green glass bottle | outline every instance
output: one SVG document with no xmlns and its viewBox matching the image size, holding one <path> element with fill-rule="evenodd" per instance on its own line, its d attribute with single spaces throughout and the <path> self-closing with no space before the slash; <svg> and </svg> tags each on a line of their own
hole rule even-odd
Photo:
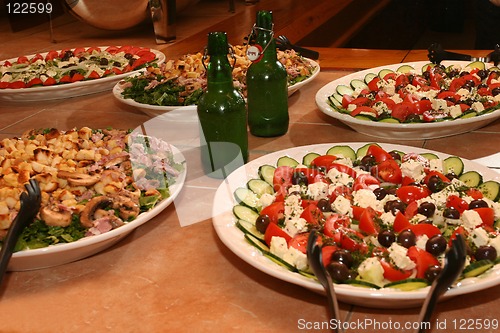
<svg viewBox="0 0 500 333">
<path fill-rule="evenodd" d="M 273 20 L 271 11 L 258 11 L 253 33 L 256 38 L 256 46 L 262 54 L 249 66 L 246 79 L 247 85 L 248 122 L 251 133 L 256 136 L 267 137 L 279 136 L 285 134 L 288 130 L 289 121 L 288 106 L 287 74 L 284 66 L 278 61 L 275 41 L 273 35 Z"/>
<path fill-rule="evenodd" d="M 215 178 L 224 178 L 234 170 L 248 161 L 248 148 L 247 117 L 245 101 L 240 92 L 234 88 L 232 74 L 232 66 L 228 59 L 229 48 L 226 33 L 222 32 L 213 32 L 208 34 L 207 54 L 209 58 L 207 69 L 207 89 L 198 101 L 197 110 L 200 123 L 200 137 L 202 162 L 205 173 Z"/>
</svg>

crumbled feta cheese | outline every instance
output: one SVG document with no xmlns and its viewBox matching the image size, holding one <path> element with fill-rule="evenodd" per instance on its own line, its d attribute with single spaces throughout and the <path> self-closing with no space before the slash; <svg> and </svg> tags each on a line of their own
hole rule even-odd
<svg viewBox="0 0 500 333">
<path fill-rule="evenodd" d="M 300 270 L 304 270 L 308 267 L 307 256 L 303 253 L 296 249 L 292 247 L 290 247 L 287 252 L 283 255 L 282 259 L 295 267 Z"/>
<path fill-rule="evenodd" d="M 418 237 L 417 241 L 416 242 L 416 246 L 421 249 L 425 250 L 426 248 L 426 244 L 429 238 L 427 235 L 423 234 L 422 236 Z"/>
<path fill-rule="evenodd" d="M 423 165 L 419 162 L 415 160 L 411 159 L 407 161 L 406 161 L 401 164 L 401 169 L 403 177 L 404 176 L 410 177 L 416 181 L 418 182 L 425 178 L 425 170 Z"/>
<path fill-rule="evenodd" d="M 352 184 L 355 180 L 349 175 L 340 171 L 335 168 L 331 168 L 327 173 L 327 177 L 332 181 L 332 185 L 344 185 L 348 186 Z"/>
<path fill-rule="evenodd" d="M 264 195 L 263 193 L 259 199 L 258 204 L 258 205 L 264 208 L 270 205 L 274 202 L 275 198 L 275 196 L 268 193 L 264 193 Z"/>
<path fill-rule="evenodd" d="M 489 245 L 495 248 L 497 252 L 497 256 L 500 256 L 500 235 L 497 235 L 496 237 L 489 240 Z"/>
<path fill-rule="evenodd" d="M 488 233 L 482 228 L 476 228 L 472 230 L 471 235 L 472 240 L 477 247 L 483 246 L 488 244 L 489 240 Z"/>
<path fill-rule="evenodd" d="M 464 228 L 471 230 L 476 228 L 477 227 L 482 224 L 482 220 L 478 212 L 477 212 L 473 210 L 466 210 L 462 213 L 461 218 L 461 220 L 463 224 Z"/>
<path fill-rule="evenodd" d="M 338 213 L 342 215 L 347 215 L 351 217 L 353 216 L 352 208 L 351 205 L 350 200 L 349 200 L 342 196 L 337 196 L 333 203 L 332 204 L 332 209 Z"/>
<path fill-rule="evenodd" d="M 431 103 L 432 107 L 432 109 L 436 111 L 443 110 L 447 109 L 447 104 L 446 100 L 442 99 L 433 99 Z"/>
<path fill-rule="evenodd" d="M 454 105 L 450 107 L 449 106 L 448 111 L 451 117 L 456 118 L 462 115 L 462 111 L 460 105 Z"/>
<path fill-rule="evenodd" d="M 376 210 L 379 211 L 383 211 L 383 207 L 382 203 L 378 201 L 375 195 L 371 190 L 367 189 L 361 189 L 353 192 L 353 203 L 354 205 L 359 206 L 363 208 L 366 208 L 370 206 Z"/>
<path fill-rule="evenodd" d="M 314 200 L 326 199 L 328 196 L 328 192 L 329 184 L 322 182 L 316 182 L 308 185 L 307 194 L 310 197 Z"/>
<path fill-rule="evenodd" d="M 412 269 L 416 267 L 416 265 L 407 255 L 407 248 L 403 247 L 395 242 L 391 244 L 391 245 L 388 249 L 390 259 L 392 260 L 396 267 L 397 267 L 403 270 L 408 270 Z"/>
<path fill-rule="evenodd" d="M 484 107 L 482 103 L 480 102 L 475 102 L 471 105 L 471 109 L 476 110 L 474 111 L 479 112 L 484 111 Z"/>
<path fill-rule="evenodd" d="M 358 268 L 358 272 L 361 279 L 378 285 L 383 285 L 384 278 L 383 274 L 384 270 L 378 259 L 374 257 L 366 259 L 362 262 Z"/>
<path fill-rule="evenodd" d="M 288 252 L 288 247 L 286 239 L 282 237 L 274 236 L 271 239 L 270 248 L 270 252 L 282 259 L 286 252 Z"/>
<path fill-rule="evenodd" d="M 292 237 L 301 232 L 306 230 L 307 221 L 304 219 L 299 217 L 299 218 L 285 220 L 285 225 L 283 230 L 287 233 Z"/>
<path fill-rule="evenodd" d="M 384 212 L 380 217 L 380 218 L 385 225 L 387 225 L 391 226 L 394 224 L 395 216 L 392 212 L 388 211 L 390 212 Z"/>
<path fill-rule="evenodd" d="M 303 211 L 303 209 L 301 205 L 301 200 L 300 196 L 293 195 L 289 195 L 285 200 L 284 207 L 284 211 L 285 219 L 294 219 L 300 217 Z"/>
</svg>

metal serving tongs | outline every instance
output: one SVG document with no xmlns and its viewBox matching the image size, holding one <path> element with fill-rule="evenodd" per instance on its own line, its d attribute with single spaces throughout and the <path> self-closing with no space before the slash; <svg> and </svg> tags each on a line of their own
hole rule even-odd
<svg viewBox="0 0 500 333">
<path fill-rule="evenodd" d="M 422 307 L 419 317 L 420 326 L 414 333 L 425 333 L 429 327 L 430 320 L 438 300 L 440 296 L 444 294 L 448 289 L 457 279 L 461 273 L 465 264 L 467 251 L 465 242 L 461 234 L 457 234 L 455 239 L 452 240 L 452 244 L 445 256 L 445 263 L 441 272 L 432 283 L 431 287 Z"/>
<path fill-rule="evenodd" d="M 496 67 L 500 62 L 500 45 L 496 45 L 494 50 L 484 57 L 473 57 L 469 55 L 465 54 L 457 53 L 444 50 L 441 44 L 437 43 L 433 43 L 428 49 L 428 57 L 431 62 L 437 64 L 444 60 L 452 60 L 475 61 L 481 61 L 486 63 L 493 62 Z"/>
<path fill-rule="evenodd" d="M 21 206 L 19 212 L 12 223 L 4 240 L 0 252 L 0 283 L 1 283 L 11 257 L 18 239 L 25 227 L 33 221 L 40 208 L 41 198 L 41 192 L 38 183 L 35 179 L 30 179 L 29 183 L 25 185 L 27 192 L 23 192 L 20 197 Z"/>
<path fill-rule="evenodd" d="M 334 286 L 330 275 L 323 264 L 321 247 L 317 243 L 317 235 L 316 230 L 313 229 L 310 233 L 308 240 L 307 247 L 307 257 L 309 265 L 317 278 L 327 293 L 328 303 L 331 319 L 336 320 L 340 320 L 340 314 L 337 300 L 336 295 L 334 290 Z M 334 332 L 338 333 L 339 331 L 337 327 Z"/>
</svg>

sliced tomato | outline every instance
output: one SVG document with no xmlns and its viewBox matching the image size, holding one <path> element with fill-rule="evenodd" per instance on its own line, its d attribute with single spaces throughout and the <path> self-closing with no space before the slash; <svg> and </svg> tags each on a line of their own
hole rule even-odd
<svg viewBox="0 0 500 333">
<path fill-rule="evenodd" d="M 414 270 L 401 270 L 389 263 L 384 260 L 380 260 L 380 262 L 384 270 L 383 274 L 386 279 L 393 282 L 398 281 L 400 281 L 408 278 L 412 275 L 413 271 Z"/>
<path fill-rule="evenodd" d="M 26 87 L 30 87 L 38 85 L 43 85 L 43 83 L 41 79 L 39 78 L 34 78 L 30 80 L 26 85 Z"/>
<path fill-rule="evenodd" d="M 48 86 L 55 85 L 57 82 L 54 78 L 50 77 L 48 77 L 43 83 L 44 86 Z"/>
<path fill-rule="evenodd" d="M 410 219 L 417 214 L 418 210 L 418 205 L 417 201 L 413 201 L 409 203 L 406 208 L 404 214 L 407 219 Z"/>
<path fill-rule="evenodd" d="M 307 253 L 307 247 L 309 235 L 311 233 L 307 232 L 303 232 L 305 233 L 299 233 L 294 236 L 287 242 L 289 246 L 290 247 L 294 248 L 305 254 Z M 320 237 L 318 237 L 316 242 L 320 247 L 322 242 Z"/>
<path fill-rule="evenodd" d="M 344 94 L 342 98 L 342 106 L 345 110 L 348 107 L 352 100 L 355 98 L 347 94 Z"/>
<path fill-rule="evenodd" d="M 13 81 L 15 82 L 11 82 L 8 84 L 8 88 L 13 89 L 19 89 L 26 88 L 26 86 L 25 82 L 21 81 Z"/>
<path fill-rule="evenodd" d="M 136 69 L 152 61 L 156 58 L 156 55 L 154 53 L 147 51 L 149 52 L 143 53 L 145 54 L 140 55 L 140 58 L 136 59 L 131 65 L 132 69 Z"/>
<path fill-rule="evenodd" d="M 396 104 L 396 103 L 393 99 L 386 97 L 376 98 L 376 102 L 382 102 L 386 105 L 389 110 L 392 110 Z"/>
<path fill-rule="evenodd" d="M 105 51 L 106 51 L 111 54 L 115 54 L 119 52 L 120 52 L 120 48 L 116 46 L 110 46 L 105 49 Z"/>
<path fill-rule="evenodd" d="M 344 164 L 337 163 L 333 162 L 327 168 L 327 170 L 335 169 L 339 171 L 340 172 L 347 174 L 353 178 L 356 178 L 357 173 L 356 172 L 354 169 Z"/>
<path fill-rule="evenodd" d="M 275 169 L 273 180 L 273 187 L 276 194 L 276 201 L 283 201 L 287 194 L 289 188 L 292 184 L 292 179 L 294 171 L 294 168 L 287 166 L 280 166 Z"/>
<path fill-rule="evenodd" d="M 0 82 L 0 89 L 4 89 L 8 88 L 9 84 L 9 82 Z"/>
<path fill-rule="evenodd" d="M 29 59 L 25 56 L 20 56 L 19 58 L 18 56 L 17 63 L 20 64 L 26 64 L 30 63 Z"/>
<path fill-rule="evenodd" d="M 426 79 L 421 76 L 417 75 L 416 74 L 413 78 L 412 83 L 413 86 L 419 87 L 428 86 L 429 84 L 429 83 Z"/>
<path fill-rule="evenodd" d="M 406 74 L 401 74 L 396 77 L 395 84 L 396 87 L 401 86 L 405 86 L 409 84 L 410 83 L 409 78 Z"/>
<path fill-rule="evenodd" d="M 380 179 L 385 182 L 396 184 L 400 184 L 402 181 L 402 172 L 398 164 L 395 160 L 391 159 L 390 160 L 386 160 L 371 168 L 371 172 L 377 176 Z"/>
<path fill-rule="evenodd" d="M 62 76 L 59 80 L 60 83 L 70 83 L 71 81 L 71 77 L 69 75 L 66 75 Z"/>
<path fill-rule="evenodd" d="M 448 246 L 451 246 L 453 240 L 456 239 L 456 238 L 458 234 L 462 235 L 465 240 L 468 233 L 463 226 L 458 226 L 452 233 L 448 242 Z"/>
<path fill-rule="evenodd" d="M 260 212 L 260 216 L 268 216 L 270 220 L 270 222 L 274 224 L 278 224 L 280 220 L 284 218 L 284 202 L 282 201 L 277 201 L 270 204 L 272 205 L 267 206 Z"/>
<path fill-rule="evenodd" d="M 415 201 L 426 197 L 430 195 L 431 191 L 425 186 L 407 185 L 406 186 L 402 186 L 400 187 L 396 190 L 396 194 L 404 203 L 408 204 Z"/>
<path fill-rule="evenodd" d="M 351 206 L 353 213 L 353 218 L 359 221 L 362 215 L 366 208 L 365 208 L 358 206 L 353 205 Z"/>
<path fill-rule="evenodd" d="M 325 219 L 325 217 L 323 213 L 318 207 L 316 204 L 312 203 L 307 206 L 302 212 L 300 217 L 306 220 L 309 224 L 318 225 L 323 223 Z"/>
<path fill-rule="evenodd" d="M 460 95 L 459 95 L 452 91 L 441 91 L 437 96 L 438 99 L 450 99 L 450 98 L 456 101 L 457 101 L 460 99 Z"/>
<path fill-rule="evenodd" d="M 428 99 L 421 99 L 415 104 L 417 109 L 416 113 L 420 115 L 427 111 L 431 110 L 432 108 L 432 102 Z"/>
<path fill-rule="evenodd" d="M 396 78 L 398 74 L 395 72 L 389 72 L 391 73 L 387 73 L 383 78 L 383 80 L 387 81 L 390 80 L 396 80 Z"/>
<path fill-rule="evenodd" d="M 118 75 L 123 74 L 123 71 L 117 67 L 113 67 L 111 70 L 114 74 Z"/>
<path fill-rule="evenodd" d="M 430 178 L 433 176 L 437 176 L 444 182 L 450 182 L 450 179 L 448 178 L 442 173 L 436 170 L 430 170 L 426 175 L 424 179 L 424 184 L 428 185 L 429 183 Z"/>
<path fill-rule="evenodd" d="M 331 260 L 333 253 L 334 253 L 339 249 L 337 246 L 331 245 L 325 245 L 327 246 L 322 246 L 321 251 L 322 249 L 322 256 L 323 264 L 325 267 L 329 265 L 331 263 L 332 259 Z"/>
<path fill-rule="evenodd" d="M 76 47 L 73 51 L 74 56 L 79 57 L 83 54 L 85 53 L 85 48 L 81 47 L 77 48 Z"/>
<path fill-rule="evenodd" d="M 398 210 L 395 216 L 395 219 L 393 224 L 393 228 L 394 232 L 398 233 L 404 230 L 409 229 L 412 225 L 409 221 L 409 219 L 402 213 Z"/>
<path fill-rule="evenodd" d="M 96 53 L 100 53 L 101 51 L 102 50 L 98 47 L 91 47 L 87 48 L 86 53 L 87 51 L 90 55 L 91 54 L 95 52 Z"/>
<path fill-rule="evenodd" d="M 351 200 L 352 198 L 352 191 L 351 187 L 343 185 L 339 185 L 334 188 L 333 191 L 330 192 L 329 196 L 329 200 L 332 204 L 338 196 L 342 196 L 347 199 Z"/>
<path fill-rule="evenodd" d="M 410 230 L 414 233 L 417 238 L 421 236 L 426 235 L 430 238 L 436 235 L 441 234 L 441 232 L 439 228 L 432 224 L 426 223 L 420 223 L 418 224 L 414 224 L 409 227 Z"/>
<path fill-rule="evenodd" d="M 469 205 L 468 204 L 465 200 L 461 198 L 457 195 L 451 195 L 447 198 L 446 203 L 446 207 L 450 208 L 451 207 L 457 209 L 462 215 L 463 211 L 467 210 Z"/>
<path fill-rule="evenodd" d="M 50 61 L 58 58 L 59 57 L 59 53 L 56 51 L 50 51 L 46 54 L 45 59 L 46 61 Z"/>
<path fill-rule="evenodd" d="M 369 113 L 376 117 L 377 116 L 377 112 L 372 107 L 363 105 L 359 105 L 361 106 L 357 106 L 350 114 L 353 118 L 354 117 L 361 114 L 362 113 Z"/>
<path fill-rule="evenodd" d="M 345 228 L 341 230 L 340 236 L 340 246 L 344 249 L 352 252 L 357 251 L 364 253 L 368 252 L 368 248 L 365 242 L 363 241 L 364 235 L 352 229 Z"/>
<path fill-rule="evenodd" d="M 43 56 L 40 55 L 42 54 L 37 54 L 31 58 L 30 61 L 32 63 L 34 63 L 39 60 L 44 60 Z"/>
<path fill-rule="evenodd" d="M 322 155 L 315 158 L 311 161 L 311 167 L 319 168 L 323 168 L 326 170 L 337 158 L 336 156 L 332 155 Z"/>
<path fill-rule="evenodd" d="M 402 179 L 401 184 L 402 186 L 411 185 L 411 184 L 417 182 L 411 177 L 407 176 L 403 176 Z"/>
<path fill-rule="evenodd" d="M 375 187 L 377 187 L 380 185 L 380 181 L 376 178 L 368 174 L 361 174 L 356 177 L 354 182 L 353 185 L 353 191 L 356 191 L 360 189 L 367 189 Z"/>
<path fill-rule="evenodd" d="M 377 163 L 379 163 L 389 159 L 391 160 L 393 159 L 391 155 L 382 148 L 375 144 L 371 144 L 373 145 L 370 145 L 367 151 L 366 155 L 373 155 Z"/>
<path fill-rule="evenodd" d="M 451 92 L 455 92 L 457 91 L 465 84 L 466 80 L 462 77 L 458 77 L 453 79 L 450 84 L 449 89 Z"/>
<path fill-rule="evenodd" d="M 368 84 L 368 88 L 372 91 L 378 91 L 379 89 L 378 85 L 377 84 L 380 80 L 381 79 L 377 76 L 376 75 Z"/>
<path fill-rule="evenodd" d="M 78 73 L 75 73 L 71 78 L 71 82 L 75 82 L 84 80 L 85 78 L 82 74 Z"/>
<path fill-rule="evenodd" d="M 482 199 L 484 196 L 480 189 L 474 188 L 469 188 L 466 192 L 466 194 L 474 199 Z"/>
<path fill-rule="evenodd" d="M 416 265 L 417 272 L 416 274 L 416 278 L 425 278 L 425 274 L 428 268 L 432 266 L 436 266 L 440 265 L 439 261 L 430 253 L 422 249 L 415 246 L 413 246 L 408 249 L 407 255 Z"/>
<path fill-rule="evenodd" d="M 394 105 L 394 106 L 391 113 L 392 117 L 397 119 L 403 122 L 411 114 L 417 114 L 417 108 L 414 103 L 406 102 L 402 102 Z"/>
<path fill-rule="evenodd" d="M 327 217 L 324 226 L 324 234 L 330 237 L 334 238 L 337 236 L 337 232 L 342 229 L 350 227 L 351 222 L 349 217 L 335 213 L 332 213 L 331 215 Z"/>
<path fill-rule="evenodd" d="M 310 168 L 299 167 L 295 168 L 294 172 L 301 172 L 307 177 L 309 185 L 310 184 L 317 182 L 327 182 L 326 176 L 318 169 L 316 168 Z"/>
<path fill-rule="evenodd" d="M 87 79 L 99 79 L 100 77 L 100 76 L 95 70 L 91 72 L 87 77 Z"/>
<path fill-rule="evenodd" d="M 359 221 L 359 230 L 364 233 L 368 235 L 373 235 L 377 234 L 380 230 L 380 226 L 376 223 L 375 218 L 378 215 L 376 211 L 372 208 L 371 207 L 367 207 L 361 215 Z"/>
<path fill-rule="evenodd" d="M 480 216 L 483 223 L 482 225 L 490 226 L 490 227 L 494 225 L 495 219 L 495 213 L 493 208 L 487 207 L 483 207 L 479 208 L 474 208 L 473 210 L 477 212 Z"/>
<path fill-rule="evenodd" d="M 291 236 L 282 229 L 276 224 L 272 223 L 271 222 L 268 226 L 264 235 L 264 239 L 267 245 L 270 246 L 272 238 L 273 237 L 281 237 L 285 239 L 287 243 L 288 244 L 292 238 Z"/>
</svg>

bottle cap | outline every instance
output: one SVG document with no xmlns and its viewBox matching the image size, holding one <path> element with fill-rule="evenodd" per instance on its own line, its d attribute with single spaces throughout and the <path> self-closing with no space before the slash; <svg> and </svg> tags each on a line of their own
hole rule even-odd
<svg viewBox="0 0 500 333">
<path fill-rule="evenodd" d="M 228 49 L 227 34 L 224 32 L 210 32 L 208 35 L 208 40 L 207 51 L 208 55 L 223 55 L 228 53 Z"/>
</svg>

